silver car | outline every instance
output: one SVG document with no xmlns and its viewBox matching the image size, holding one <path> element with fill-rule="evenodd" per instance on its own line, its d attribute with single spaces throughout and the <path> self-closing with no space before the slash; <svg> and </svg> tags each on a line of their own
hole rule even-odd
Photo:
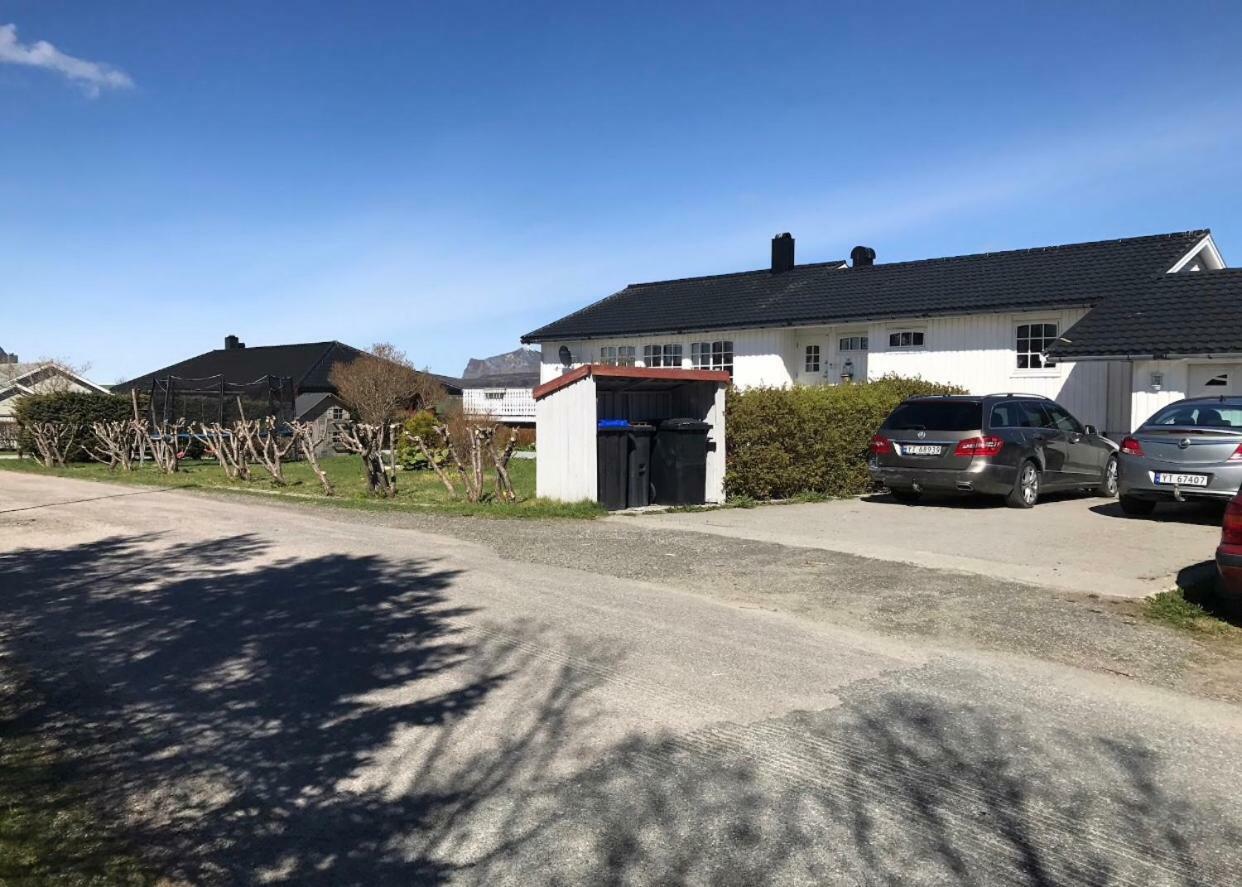
<svg viewBox="0 0 1242 887">
<path fill-rule="evenodd" d="M 1128 515 L 1149 515 L 1158 502 L 1199 498 L 1226 501 L 1235 495 L 1242 484 L 1242 397 L 1187 398 L 1163 408 L 1123 441 L 1120 448 L 1119 477 L 1120 504 Z"/>
</svg>

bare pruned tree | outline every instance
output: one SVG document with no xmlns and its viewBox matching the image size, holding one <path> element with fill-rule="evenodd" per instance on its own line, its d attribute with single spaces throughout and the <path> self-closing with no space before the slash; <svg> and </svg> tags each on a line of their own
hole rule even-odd
<svg viewBox="0 0 1242 887">
<path fill-rule="evenodd" d="M 238 426 L 244 426 L 244 422 L 236 422 L 229 426 L 218 423 L 199 423 L 199 436 L 204 442 L 208 451 L 217 461 L 228 479 L 250 480 L 249 455 L 250 450 L 245 429 Z"/>
<path fill-rule="evenodd" d="M 187 426 L 185 419 L 179 419 L 173 422 L 162 423 L 150 439 L 153 460 L 162 472 L 169 474 L 177 473 L 180 469 L 181 437 L 182 432 Z"/>
<path fill-rule="evenodd" d="M 132 420 L 91 423 L 93 440 L 84 447 L 89 456 L 94 460 L 108 465 L 110 470 L 120 469 L 131 472 L 136 449 L 135 430 Z"/>
<path fill-rule="evenodd" d="M 264 418 L 241 423 L 246 426 L 246 438 L 250 453 L 269 474 L 274 484 L 282 486 L 286 484 L 283 473 L 283 464 L 287 456 L 296 447 L 297 441 L 295 432 L 282 432 L 281 424 L 273 415 Z"/>
<path fill-rule="evenodd" d="M 339 363 L 332 368 L 329 379 L 341 399 L 349 408 L 354 419 L 366 424 L 386 427 L 408 410 L 431 406 L 442 396 L 443 387 L 427 373 L 417 371 L 404 353 L 388 343 L 377 343 L 367 352 L 348 363 Z"/>
<path fill-rule="evenodd" d="M 293 431 L 298 451 L 311 467 L 323 487 L 325 495 L 334 496 L 334 489 L 326 473 L 319 464 L 318 455 L 318 449 L 324 443 L 326 436 L 322 426 L 317 423 L 311 422 L 294 421 L 289 424 Z"/>
<path fill-rule="evenodd" d="M 508 464 L 517 445 L 517 435 L 511 431 L 504 446 L 498 450 L 496 443 L 499 426 L 481 417 L 457 415 L 434 430 L 459 475 L 468 502 L 479 502 L 485 497 L 486 473 L 489 468 L 495 471 L 496 496 L 500 501 L 511 502 L 517 498 L 508 470 Z M 422 437 L 407 434 L 407 438 L 418 447 L 450 494 L 456 497 L 457 491 L 449 475 L 441 466 Z"/>
<path fill-rule="evenodd" d="M 379 425 L 359 422 L 346 423 L 341 432 L 341 442 L 348 451 L 361 455 L 365 477 L 370 493 L 391 498 L 396 495 L 397 489 L 394 441 L 400 424 L 392 423 Z"/>
<path fill-rule="evenodd" d="M 68 457 L 73 451 L 81 431 L 81 426 L 76 423 L 48 422 L 29 422 L 24 426 L 31 436 L 35 444 L 39 460 L 46 468 L 63 467 L 66 463 Z"/>
</svg>

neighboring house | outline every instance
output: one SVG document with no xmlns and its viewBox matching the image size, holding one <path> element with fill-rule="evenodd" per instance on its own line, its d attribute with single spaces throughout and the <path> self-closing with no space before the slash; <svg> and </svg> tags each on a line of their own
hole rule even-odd
<svg viewBox="0 0 1242 887">
<path fill-rule="evenodd" d="M 147 390 L 155 380 L 172 376 L 184 379 L 202 379 L 221 377 L 228 383 L 246 384 L 267 376 L 292 379 L 294 400 L 294 414 L 299 420 L 317 423 L 329 446 L 339 434 L 335 424 L 350 418 L 346 405 L 340 400 L 330 378 L 332 370 L 339 363 L 349 363 L 364 352 L 338 341 L 248 347 L 235 335 L 225 337 L 223 349 L 216 349 L 113 386 L 113 391 L 122 392 L 130 389 Z M 446 393 L 453 393 L 446 385 Z"/>
<path fill-rule="evenodd" d="M 463 411 L 469 414 L 490 416 L 503 423 L 516 425 L 533 424 L 535 420 L 535 402 L 532 395 L 533 390 L 540 382 L 540 372 L 536 370 L 526 372 L 486 375 L 461 380 L 463 390 L 462 401 Z"/>
<path fill-rule="evenodd" d="M 1019 391 L 1055 397 L 1083 420 L 1118 435 L 1130 431 L 1138 418 L 1129 397 L 1137 373 L 1129 356 L 1100 354 L 1074 363 L 1049 359 L 1046 352 L 1094 308 L 1145 293 L 1163 276 L 1215 271 L 1225 266 L 1208 229 L 1178 233 L 876 265 L 874 250 L 857 246 L 845 260 L 801 265 L 794 262 L 794 239 L 787 234 L 773 238 L 771 267 L 755 271 L 635 284 L 524 336 L 522 341 L 542 345 L 541 379 L 545 382 L 583 363 L 728 370 L 739 387 L 836 384 L 896 374 L 960 385 L 972 393 Z M 1195 329 L 1196 300 L 1207 297 L 1187 285 L 1181 327 Z M 1225 274 L 1220 292 L 1233 291 L 1235 276 Z"/>
<path fill-rule="evenodd" d="M 109 393 L 107 389 L 53 362 L 19 363 L 15 354 L 9 354 L 0 349 L 0 449 L 15 449 L 17 440 L 16 407 L 22 398 L 34 394 L 68 391 L 92 393 Z"/>
</svg>

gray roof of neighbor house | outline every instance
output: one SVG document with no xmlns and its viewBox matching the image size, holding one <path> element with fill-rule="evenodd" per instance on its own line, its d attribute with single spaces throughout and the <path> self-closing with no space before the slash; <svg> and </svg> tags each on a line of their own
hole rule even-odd
<svg viewBox="0 0 1242 887">
<path fill-rule="evenodd" d="M 148 387 L 154 379 L 175 376 L 182 378 L 203 378 L 222 376 L 227 382 L 244 384 L 267 376 L 292 378 L 296 392 L 334 390 L 328 378 L 332 368 L 337 363 L 351 361 L 363 352 L 337 341 L 282 345 L 215 349 L 113 386 L 113 391 L 126 391 L 134 387 Z"/>
<path fill-rule="evenodd" d="M 523 336 L 523 343 L 719 329 L 775 327 L 1093 304 L 1135 282 L 1166 271 L 1211 232 L 1202 230 L 944 258 L 850 267 L 841 262 L 797 265 L 786 271 L 763 270 L 631 285 L 610 296 Z"/>
<path fill-rule="evenodd" d="M 1242 268 L 1220 269 L 1157 275 L 1103 301 L 1062 334 L 1049 350 L 1049 356 L 1065 360 L 1086 358 L 1159 357 L 1242 354 Z"/>
</svg>

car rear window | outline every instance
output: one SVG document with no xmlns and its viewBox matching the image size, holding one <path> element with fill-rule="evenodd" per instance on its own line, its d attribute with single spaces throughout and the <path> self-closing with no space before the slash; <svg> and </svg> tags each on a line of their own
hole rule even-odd
<svg viewBox="0 0 1242 887">
<path fill-rule="evenodd" d="M 982 407 L 979 402 L 959 401 L 916 401 L 904 403 L 898 406 L 885 422 L 885 428 L 893 430 L 924 429 L 946 431 L 966 431 L 982 429 Z"/>
<path fill-rule="evenodd" d="M 1207 404 L 1177 404 L 1164 408 L 1145 423 L 1149 426 L 1230 428 L 1242 429 L 1242 404 L 1218 403 Z"/>
</svg>

